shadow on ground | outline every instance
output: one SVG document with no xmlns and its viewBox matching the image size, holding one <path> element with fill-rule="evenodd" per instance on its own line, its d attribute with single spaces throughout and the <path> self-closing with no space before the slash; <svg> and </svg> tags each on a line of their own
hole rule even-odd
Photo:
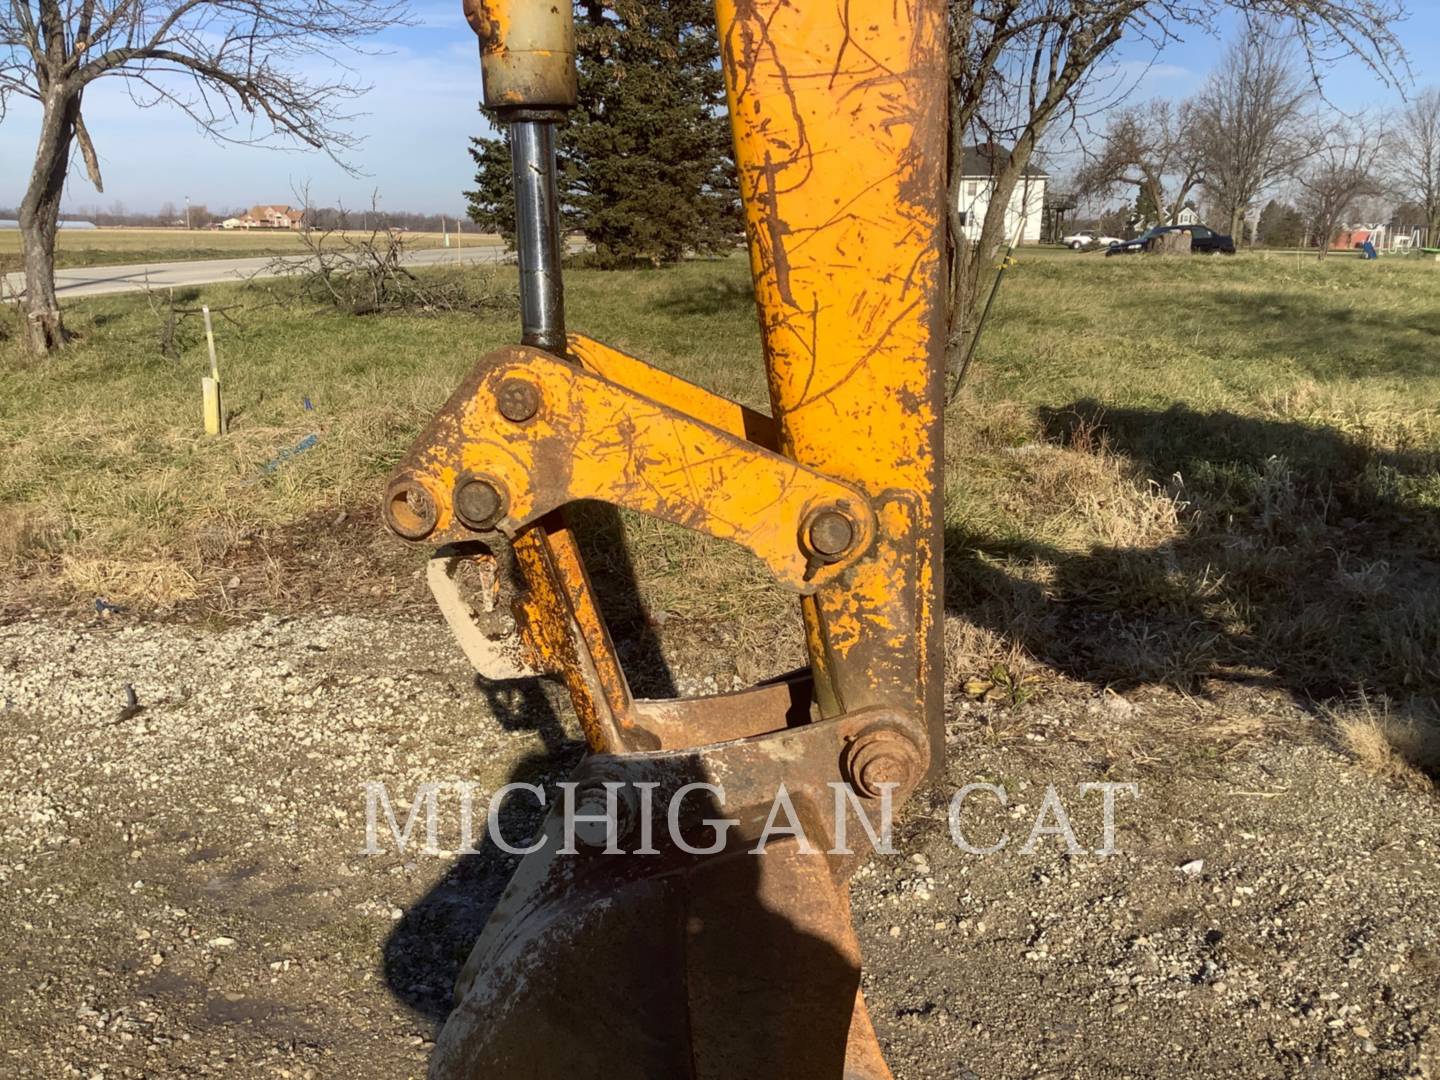
<svg viewBox="0 0 1440 1080">
<path fill-rule="evenodd" d="M 519 857 L 501 850 L 487 836 L 475 854 L 458 857 L 443 878 L 418 902 L 409 908 L 393 929 L 384 947 L 384 971 L 388 986 L 398 1000 L 439 1027 L 452 1008 L 455 982 L 474 944 L 519 863 Z M 509 731 L 534 730 L 540 737 L 545 750 L 518 761 L 506 781 L 537 784 L 551 790 L 583 756 L 584 744 L 568 737 L 556 708 L 538 679 L 489 684 L 477 677 L 475 684 L 484 702 L 475 711 Z M 512 845 L 520 845 L 539 828 L 544 813 L 526 798 L 507 799 L 500 814 L 502 831 Z"/>
<path fill-rule="evenodd" d="M 673 316 L 709 316 L 754 313 L 756 301 L 752 283 L 748 280 L 721 279 L 686 285 L 672 290 L 654 304 L 657 309 Z"/>
<path fill-rule="evenodd" d="M 1076 679 L 1117 688 L 1157 682 L 1197 691 L 1210 679 L 1253 681 L 1284 689 L 1303 702 L 1367 692 L 1400 699 L 1435 694 L 1440 688 L 1440 464 L 1434 450 L 1375 450 L 1332 428 L 1176 407 L 1166 410 L 1110 408 L 1089 400 L 1039 411 L 1044 437 L 1063 446 L 1124 456 L 1137 477 L 1179 501 L 1179 537 L 1155 548 L 1098 547 L 1079 553 L 1021 541 L 998 541 L 953 529 L 947 533 L 947 608 L 1024 646 L 1030 654 Z"/>
<path fill-rule="evenodd" d="M 1180 535 L 1156 548 L 1099 547 L 1079 553 L 1033 543 L 996 540 L 952 529 L 946 535 L 946 600 L 948 609 L 1023 646 L 1030 654 L 1076 680 L 1121 688 L 1157 682 L 1203 693 L 1210 680 L 1250 682 L 1285 690 L 1302 703 L 1365 691 L 1413 701 L 1440 692 L 1440 476 L 1433 450 L 1377 451 L 1332 428 L 1213 412 L 1107 408 L 1090 400 L 1040 412 L 1043 435 L 1064 447 L 1123 455 L 1139 480 L 1152 482 L 1183 503 Z M 488 842 L 478 854 L 460 859 L 441 883 L 401 918 L 385 947 L 386 979 L 398 999 L 439 1026 L 451 1009 L 453 983 L 518 863 Z M 633 566 L 603 514 L 585 534 L 602 547 L 586 551 L 628 667 L 645 696 L 673 696 L 675 687 L 635 591 Z M 545 750 L 517 765 L 509 779 L 546 784 L 565 777 L 584 749 L 566 735 L 552 698 L 535 682 L 481 686 L 487 708 L 507 730 L 537 729 Z M 507 837 L 524 838 L 538 829 L 542 815 L 525 800 L 514 800 L 502 818 Z M 770 928 L 786 941 L 804 936 L 777 924 Z M 729 304 L 732 298 L 718 295 L 695 302 Z"/>
</svg>

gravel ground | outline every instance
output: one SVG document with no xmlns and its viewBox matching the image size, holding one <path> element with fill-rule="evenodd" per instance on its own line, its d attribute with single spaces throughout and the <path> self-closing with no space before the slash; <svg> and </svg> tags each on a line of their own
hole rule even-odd
<svg viewBox="0 0 1440 1080">
<path fill-rule="evenodd" d="M 425 779 L 561 779 L 579 752 L 576 729 L 552 687 L 481 691 L 439 622 L 325 614 L 261 619 L 217 630 L 120 616 L 101 620 L 29 617 L 0 628 L 0 703 L 10 750 L 0 760 L 0 1075 L 32 1076 L 419 1077 L 454 976 L 512 864 L 492 852 L 469 857 L 364 855 L 364 781 L 407 794 Z M 1021 706 L 956 700 L 952 709 L 949 782 L 911 803 L 893 855 L 874 858 L 854 883 L 855 920 L 867 958 L 866 987 L 879 1033 L 898 1077 L 1440 1076 L 1440 799 L 1384 787 L 1359 773 L 1288 699 L 1237 689 L 1201 700 L 1158 692 L 1097 699 L 1090 688 L 1054 682 Z M 1095 781 L 1136 782 L 1139 796 L 1117 798 L 1115 855 L 1069 854 L 1055 837 L 1022 852 L 1047 785 L 1054 785 L 1084 849 L 1101 845 L 1100 798 L 1077 787 Z M 961 824 L 975 846 L 1011 836 L 992 856 L 964 855 L 948 838 L 949 794 L 975 780 L 1005 787 L 1008 808 L 981 791 L 966 802 Z"/>
</svg>

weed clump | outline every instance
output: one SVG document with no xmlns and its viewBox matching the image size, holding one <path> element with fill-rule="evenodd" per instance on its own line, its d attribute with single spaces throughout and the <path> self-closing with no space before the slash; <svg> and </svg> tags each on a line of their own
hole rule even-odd
<svg viewBox="0 0 1440 1080">
<path fill-rule="evenodd" d="M 1333 726 L 1336 737 L 1362 770 L 1384 781 L 1418 791 L 1432 791 L 1440 782 L 1440 722 L 1431 709 L 1417 702 L 1407 715 L 1398 715 L 1391 701 L 1361 693 L 1350 702 L 1325 708 L 1324 715 Z"/>
</svg>

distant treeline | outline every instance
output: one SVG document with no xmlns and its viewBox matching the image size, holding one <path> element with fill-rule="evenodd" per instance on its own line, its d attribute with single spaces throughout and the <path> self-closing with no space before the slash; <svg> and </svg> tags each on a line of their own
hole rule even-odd
<svg viewBox="0 0 1440 1080">
<path fill-rule="evenodd" d="M 307 209 L 305 224 L 318 228 L 366 228 L 374 226 L 385 226 L 425 232 L 455 231 L 476 232 L 482 231 L 475 223 L 465 218 L 463 214 L 428 214 L 367 209 L 362 210 L 343 208 L 324 207 Z"/>
</svg>

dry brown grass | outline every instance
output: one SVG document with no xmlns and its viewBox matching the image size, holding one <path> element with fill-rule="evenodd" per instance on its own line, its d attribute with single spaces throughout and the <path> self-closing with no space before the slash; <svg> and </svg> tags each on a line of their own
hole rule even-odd
<svg viewBox="0 0 1440 1080">
<path fill-rule="evenodd" d="M 193 598 L 199 593 L 200 583 L 188 569 L 174 560 L 163 556 L 147 559 L 102 558 L 66 555 L 61 557 L 61 577 L 69 588 L 79 593 L 129 602 L 139 597 L 149 604 L 165 607 Z"/>
<path fill-rule="evenodd" d="M 979 672 L 996 663 L 1023 659 L 1025 654 L 1015 641 L 1003 634 L 958 615 L 947 615 L 944 621 L 945 651 L 947 671 L 965 673 Z"/>
<path fill-rule="evenodd" d="M 1012 644 L 1069 676 L 1123 688 L 1161 682 L 1199 693 L 1236 681 L 1291 691 L 1302 701 L 1346 699 L 1363 686 L 1401 698 L 1440 691 L 1440 420 L 1429 405 L 1440 378 L 1433 268 L 1390 261 L 1371 274 L 1358 262 L 1295 266 L 1264 260 L 1126 263 L 1055 259 L 1025 262 L 986 336 L 979 375 L 947 417 L 947 604 L 970 624 L 960 639 L 977 668 Z"/>
<path fill-rule="evenodd" d="M 1419 703 L 1405 716 L 1396 715 L 1389 700 L 1361 695 L 1348 705 L 1324 709 L 1324 714 L 1333 725 L 1337 738 L 1362 770 L 1384 781 L 1417 791 L 1434 791 L 1440 776 L 1440 724 L 1431 708 Z"/>
<path fill-rule="evenodd" d="M 1178 493 L 1144 477 L 1131 460 L 1116 451 L 1094 416 L 1077 417 L 1069 437 L 1062 443 L 1050 439 L 1032 410 L 1019 403 L 981 404 L 970 396 L 951 409 L 947 427 L 947 476 L 950 484 L 949 521 L 1005 533 L 1020 533 L 1063 550 L 1080 550 L 1098 544 L 1117 547 L 1154 548 L 1180 535 L 1185 503 Z M 986 517 L 975 520 L 982 508 Z"/>
<path fill-rule="evenodd" d="M 46 552 L 56 550 L 64 541 L 64 530 L 58 519 L 43 507 L 31 504 L 0 505 L 0 568 L 10 568 L 27 561 L 43 556 Z"/>
<path fill-rule="evenodd" d="M 945 630 L 947 663 L 952 678 L 987 674 L 997 664 L 1017 673 L 1034 671 L 1044 643 L 1060 632 L 1054 602 L 1063 590 L 1055 554 L 1081 556 L 1097 547 L 1154 551 L 1182 535 L 1186 503 L 1174 492 L 1143 476 L 1131 460 L 1116 452 L 1091 418 L 1080 418 L 1073 437 L 1062 444 L 1049 438 L 1032 410 L 1019 403 L 980 403 L 972 393 L 951 409 L 947 426 L 947 527 L 953 538 L 960 537 L 964 560 L 981 573 L 958 572 L 955 579 L 985 578 L 1004 614 L 1003 622 L 975 617 L 975 605 L 952 596 Z M 1000 538 L 993 550 L 965 542 L 971 536 Z"/>
</svg>

